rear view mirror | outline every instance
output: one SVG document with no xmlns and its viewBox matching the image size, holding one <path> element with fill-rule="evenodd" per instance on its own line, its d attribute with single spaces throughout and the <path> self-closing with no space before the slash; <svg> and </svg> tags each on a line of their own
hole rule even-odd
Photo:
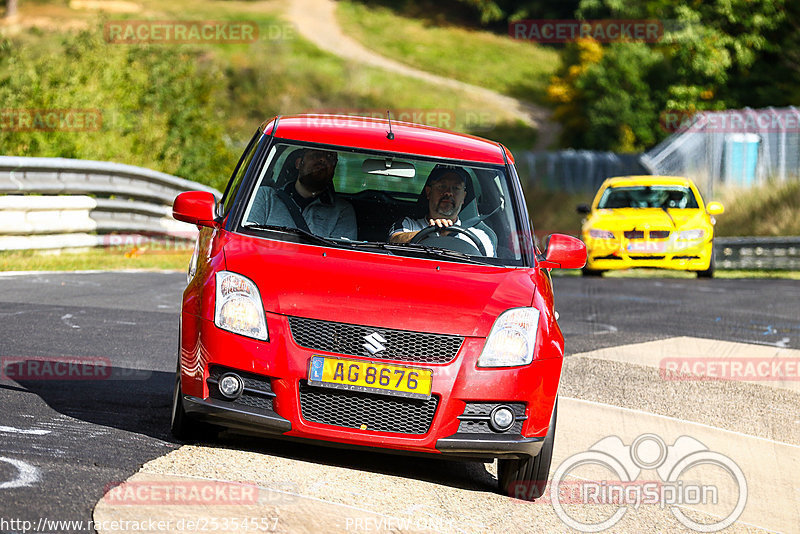
<svg viewBox="0 0 800 534">
<path fill-rule="evenodd" d="M 576 269 L 584 267 L 587 256 L 586 246 L 582 241 L 574 237 L 562 234 L 554 234 L 550 236 L 543 259 L 538 262 L 539 268 L 553 268 Z"/>
<path fill-rule="evenodd" d="M 591 210 L 590 206 L 586 204 L 580 204 L 576 206 L 576 209 L 577 213 L 582 214 L 588 214 L 592 211 Z"/>
<path fill-rule="evenodd" d="M 200 226 L 206 226 L 210 227 L 214 225 L 214 218 L 215 198 L 212 193 L 203 191 L 188 191 L 179 194 L 176 198 L 173 204 L 173 217 L 177 220 Z"/>
<path fill-rule="evenodd" d="M 404 178 L 413 178 L 416 173 L 414 165 L 410 163 L 402 161 L 395 161 L 389 157 L 384 159 L 367 159 L 362 164 L 362 172 L 370 174 L 383 175 Z"/>
<path fill-rule="evenodd" d="M 706 210 L 711 215 L 718 215 L 724 213 L 724 207 L 721 203 L 714 201 L 707 203 Z"/>
</svg>

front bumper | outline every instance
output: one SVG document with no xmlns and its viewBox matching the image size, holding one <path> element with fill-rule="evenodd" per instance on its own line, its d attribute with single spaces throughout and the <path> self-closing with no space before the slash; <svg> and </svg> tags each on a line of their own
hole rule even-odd
<svg viewBox="0 0 800 534">
<path fill-rule="evenodd" d="M 536 360 L 528 366 L 504 369 L 478 369 L 475 364 L 485 341 L 480 338 L 465 338 L 455 359 L 447 364 L 420 365 L 433 370 L 432 397 L 435 401 L 431 420 L 424 429 L 408 432 L 373 430 L 374 424 L 355 426 L 350 417 L 344 425 L 309 414 L 308 392 L 323 396 L 315 402 L 347 408 L 349 399 L 329 401 L 332 396 L 348 393 L 328 388 L 314 388 L 307 384 L 308 362 L 312 355 L 329 355 L 322 351 L 306 349 L 295 344 L 285 317 L 267 313 L 270 342 L 262 342 L 220 330 L 209 321 L 184 313 L 182 319 L 181 379 L 184 408 L 191 417 L 245 432 L 299 440 L 314 440 L 326 445 L 388 449 L 398 453 L 426 453 L 468 458 L 536 456 L 547 433 L 561 372 L 561 347 L 555 343 L 542 343 L 538 350 L 552 357 Z M 266 384 L 258 394 L 270 401 L 243 403 L 215 397 L 213 373 L 219 368 L 240 372 L 250 380 Z M 516 422 L 508 432 L 496 433 L 479 424 L 480 415 L 472 417 L 469 410 L 493 403 L 514 406 Z M 407 401 L 384 395 L 360 393 L 358 401 L 402 403 Z M 384 413 L 389 417 L 403 417 L 393 410 L 391 406 Z"/>
<path fill-rule="evenodd" d="M 183 400 L 184 410 L 193 418 L 248 433 L 267 435 L 271 437 L 287 437 L 292 425 L 290 421 L 271 411 L 257 410 L 236 406 L 231 402 L 211 398 L 205 399 L 184 395 Z M 514 458 L 537 455 L 542 447 L 544 437 L 524 437 L 520 435 L 487 435 L 458 432 L 450 436 L 437 439 L 435 452 L 448 456 L 463 458 L 484 458 L 507 457 Z M 314 441 L 320 444 L 339 445 L 335 442 Z"/>
<path fill-rule="evenodd" d="M 713 241 L 679 243 L 678 245 L 655 242 L 654 246 L 641 245 L 639 250 L 631 250 L 630 241 L 623 241 L 588 239 L 587 244 L 587 261 L 586 268 L 590 270 L 607 270 L 637 268 L 655 268 L 696 271 L 705 270 L 709 268 L 713 251 Z"/>
</svg>

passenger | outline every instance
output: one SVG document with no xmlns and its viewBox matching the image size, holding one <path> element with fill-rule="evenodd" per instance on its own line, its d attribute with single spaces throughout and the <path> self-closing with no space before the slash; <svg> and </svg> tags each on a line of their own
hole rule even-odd
<svg viewBox="0 0 800 534">
<path fill-rule="evenodd" d="M 437 166 L 431 172 L 424 190 L 428 205 L 427 216 L 416 219 L 407 217 L 393 225 L 389 234 L 389 241 L 393 243 L 406 243 L 412 240 L 419 232 L 428 227 L 435 226 L 443 229 L 438 233 L 443 236 L 452 236 L 472 243 L 471 239 L 460 232 L 448 232 L 446 228 L 452 226 L 461 226 L 459 215 L 462 209 L 467 193 L 467 182 L 470 178 L 466 171 L 459 167 L 445 166 Z M 480 240 L 484 247 L 487 256 L 495 256 L 495 249 L 488 234 L 479 228 L 472 227 L 465 230 Z"/>
<path fill-rule="evenodd" d="M 301 156 L 296 157 L 294 164 L 298 172 L 297 179 L 279 188 L 265 187 L 256 195 L 252 212 L 267 225 L 284 226 L 299 228 L 323 237 L 357 240 L 357 228 L 355 212 L 351 204 L 335 195 L 333 179 L 338 159 L 336 152 L 324 150 L 306 149 Z"/>
</svg>

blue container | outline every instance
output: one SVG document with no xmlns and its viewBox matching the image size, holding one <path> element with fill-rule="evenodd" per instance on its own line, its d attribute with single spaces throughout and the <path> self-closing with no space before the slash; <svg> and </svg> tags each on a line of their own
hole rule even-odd
<svg viewBox="0 0 800 534">
<path fill-rule="evenodd" d="M 727 136 L 725 142 L 725 168 L 724 179 L 726 184 L 745 186 L 751 186 L 755 184 L 760 140 L 760 135 L 749 133 L 736 133 Z"/>
</svg>

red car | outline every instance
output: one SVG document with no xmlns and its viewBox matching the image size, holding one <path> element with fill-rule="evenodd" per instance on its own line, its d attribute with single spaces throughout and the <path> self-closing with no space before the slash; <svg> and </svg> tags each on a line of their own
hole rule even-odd
<svg viewBox="0 0 800 534">
<path fill-rule="evenodd" d="M 204 430 L 219 427 L 323 444 L 472 459 L 499 458 L 499 483 L 501 492 L 535 497 L 544 490 L 551 460 L 564 342 L 553 309 L 551 268 L 580 268 L 585 264 L 586 248 L 580 240 L 555 233 L 543 254 L 536 248 L 512 154 L 496 142 L 424 126 L 370 118 L 307 115 L 272 118 L 259 127 L 242 156 L 219 203 L 207 192 L 185 192 L 174 200 L 173 217 L 201 227 L 182 301 L 179 358 L 170 428 L 176 437 L 187 440 Z"/>
</svg>

